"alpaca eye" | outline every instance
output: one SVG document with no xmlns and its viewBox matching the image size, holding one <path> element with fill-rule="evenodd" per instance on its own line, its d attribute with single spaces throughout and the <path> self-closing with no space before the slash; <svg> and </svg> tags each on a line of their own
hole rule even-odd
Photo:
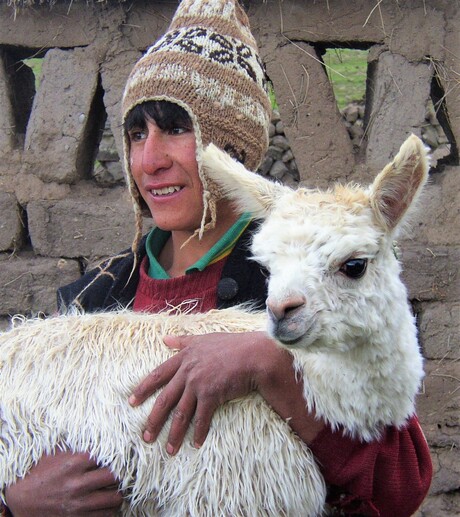
<svg viewBox="0 0 460 517">
<path fill-rule="evenodd" d="M 358 279 L 362 277 L 366 271 L 367 267 L 368 259 L 361 259 L 352 259 L 347 261 L 343 263 L 339 270 L 340 272 L 344 274 L 348 277 L 352 279 Z"/>
</svg>

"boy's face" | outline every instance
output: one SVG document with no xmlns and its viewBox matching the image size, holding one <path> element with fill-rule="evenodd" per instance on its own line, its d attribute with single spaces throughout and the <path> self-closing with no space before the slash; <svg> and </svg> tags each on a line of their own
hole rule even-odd
<svg viewBox="0 0 460 517">
<path fill-rule="evenodd" d="M 196 143 L 194 131 L 188 128 L 180 127 L 169 129 L 161 129 L 152 119 L 147 119 L 145 127 L 141 128 L 132 127 L 128 132 L 130 144 L 130 162 L 131 172 L 141 195 L 149 209 L 155 224 L 163 230 L 176 231 L 195 231 L 200 225 L 203 212 L 203 188 L 198 172 L 198 166 L 196 158 Z"/>
</svg>

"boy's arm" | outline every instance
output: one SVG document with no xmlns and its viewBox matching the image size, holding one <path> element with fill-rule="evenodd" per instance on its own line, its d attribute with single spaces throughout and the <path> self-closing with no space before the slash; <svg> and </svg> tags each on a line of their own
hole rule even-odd
<svg viewBox="0 0 460 517">
<path fill-rule="evenodd" d="M 403 517 L 412 515 L 421 504 L 427 494 L 432 478 L 432 466 L 429 448 L 416 416 L 412 416 L 402 430 L 391 427 L 385 429 L 380 440 L 366 444 L 342 435 L 341 431 L 334 432 L 328 427 L 324 428 L 310 444 L 312 450 L 321 468 L 329 489 L 328 503 L 336 509 L 349 514 L 363 514 L 367 516 L 392 517 L 396 515 Z"/>
</svg>

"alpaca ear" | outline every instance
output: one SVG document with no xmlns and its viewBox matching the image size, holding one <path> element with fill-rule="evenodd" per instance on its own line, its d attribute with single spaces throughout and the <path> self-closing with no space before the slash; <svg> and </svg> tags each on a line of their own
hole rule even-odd
<svg viewBox="0 0 460 517">
<path fill-rule="evenodd" d="M 213 144 L 209 144 L 203 152 L 202 159 L 202 164 L 203 172 L 210 181 L 214 182 L 227 198 L 231 199 L 240 210 L 244 212 L 250 212 L 256 217 L 266 217 L 271 210 L 275 202 L 288 188 L 265 179 L 259 175 L 246 169 L 243 165 L 232 158 Z"/>
<path fill-rule="evenodd" d="M 378 221 L 385 229 L 391 231 L 403 220 L 409 208 L 414 205 L 422 190 L 428 178 L 429 164 L 427 149 L 419 138 L 412 134 L 403 144 L 393 161 L 387 165 L 377 177 L 371 187 L 371 206 Z"/>
</svg>

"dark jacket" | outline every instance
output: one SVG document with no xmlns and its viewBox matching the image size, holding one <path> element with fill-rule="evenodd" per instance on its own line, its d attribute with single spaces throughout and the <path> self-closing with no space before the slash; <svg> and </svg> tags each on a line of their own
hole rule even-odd
<svg viewBox="0 0 460 517">
<path fill-rule="evenodd" d="M 72 306 L 77 306 L 87 312 L 93 312 L 105 310 L 115 310 L 122 307 L 127 308 L 132 307 L 139 279 L 139 266 L 146 254 L 145 243 L 145 235 L 139 246 L 136 266 L 133 271 L 134 259 L 134 253 L 128 250 L 115 257 L 109 259 L 96 268 L 91 270 L 76 281 L 58 289 L 57 300 L 59 311 L 64 312 Z M 257 227 L 257 222 L 252 222 L 241 236 L 226 261 L 218 288 L 218 296 L 217 307 L 220 309 L 247 302 L 253 302 L 257 308 L 265 308 L 267 273 L 260 265 L 250 259 L 249 247 L 253 233 Z"/>
</svg>

